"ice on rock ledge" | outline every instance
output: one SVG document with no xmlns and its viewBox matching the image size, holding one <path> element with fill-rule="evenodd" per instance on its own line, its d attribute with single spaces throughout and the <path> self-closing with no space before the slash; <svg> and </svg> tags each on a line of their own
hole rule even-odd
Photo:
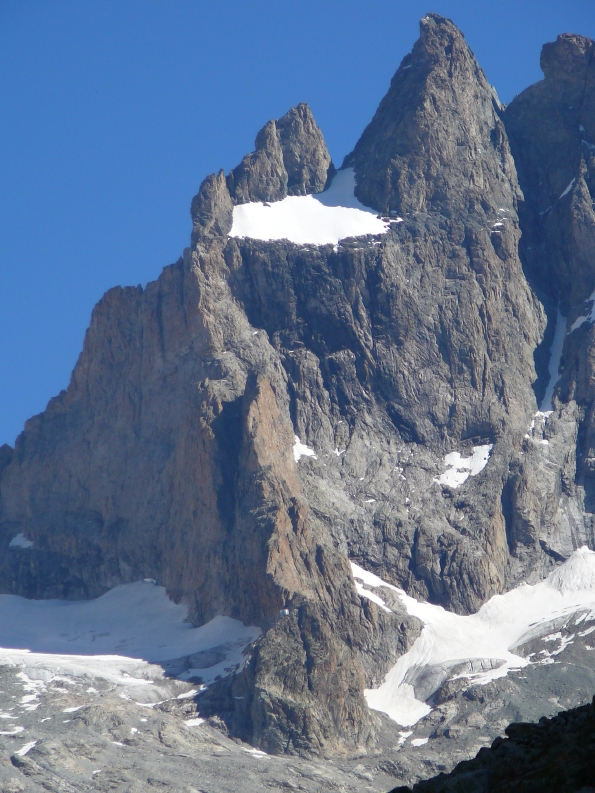
<svg viewBox="0 0 595 793">
<path fill-rule="evenodd" d="M 17 548 L 29 549 L 33 547 L 34 543 L 27 539 L 23 533 L 18 533 L 10 542 L 8 547 Z"/>
<path fill-rule="evenodd" d="M 574 331 L 587 321 L 592 325 L 595 320 L 595 290 L 590 296 L 586 302 L 588 304 L 592 304 L 588 314 L 584 314 L 578 317 L 571 327 L 570 332 Z"/>
<path fill-rule="evenodd" d="M 315 454 L 314 450 L 301 443 L 300 438 L 296 435 L 294 436 L 293 455 L 296 464 L 302 456 L 307 456 L 315 458 L 313 459 L 318 459 L 316 454 Z"/>
<path fill-rule="evenodd" d="M 476 447 L 473 447 L 473 452 L 471 456 L 467 458 L 463 458 L 459 452 L 453 452 L 446 455 L 444 459 L 444 463 L 447 469 L 442 475 L 434 479 L 437 483 L 454 488 L 458 488 L 462 484 L 471 476 L 475 476 L 483 470 L 488 462 L 493 445 L 489 444 Z"/>
<path fill-rule="evenodd" d="M 515 649 L 533 638 L 558 639 L 556 635 L 547 635 L 547 628 L 555 618 L 585 612 L 584 621 L 595 620 L 595 553 L 585 546 L 575 551 L 566 562 L 550 574 L 544 581 L 531 586 L 524 584 L 506 593 L 492 597 L 477 613 L 465 616 L 452 613 L 439 606 L 417 601 L 399 589 L 352 563 L 352 570 L 358 593 L 389 610 L 376 590 L 381 587 L 396 592 L 409 614 L 420 619 L 424 626 L 421 634 L 407 653 L 402 656 L 388 673 L 379 689 L 367 689 L 364 694 L 370 708 L 383 712 L 404 727 L 412 726 L 432 710 L 427 702 L 416 699 L 416 685 L 433 667 L 439 674 L 437 680 L 440 685 L 458 665 L 459 670 L 455 677 L 469 679 L 470 683 L 482 685 L 535 662 L 516 653 Z M 545 655 L 538 663 L 552 663 L 548 656 L 559 653 L 563 648 L 562 642 L 558 649 Z M 433 692 L 426 692 L 429 700 Z M 460 672 L 460 665 L 467 668 Z"/>
<path fill-rule="evenodd" d="M 258 202 L 242 204 L 234 207 L 231 237 L 247 237 L 266 241 L 286 239 L 297 244 L 337 244 L 342 239 L 359 236 L 384 234 L 388 231 L 390 223 L 377 217 L 377 213 L 361 204 L 354 196 L 355 176 L 353 169 L 346 169 L 337 172 L 330 187 L 324 193 L 304 196 L 288 196 L 282 200 L 271 204 Z M 400 217 L 392 220 L 399 221 Z"/>
<path fill-rule="evenodd" d="M 576 182 L 576 178 L 573 178 L 569 184 L 559 197 L 559 199 L 561 199 L 565 197 L 571 190 Z"/>
</svg>

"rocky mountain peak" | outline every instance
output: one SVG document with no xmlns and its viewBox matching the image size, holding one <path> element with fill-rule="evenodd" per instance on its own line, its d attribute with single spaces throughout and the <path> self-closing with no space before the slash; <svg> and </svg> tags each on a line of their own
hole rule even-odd
<svg viewBox="0 0 595 793">
<path fill-rule="evenodd" d="M 466 54 L 470 52 L 463 34 L 453 22 L 447 18 L 435 13 L 429 13 L 420 20 L 420 37 L 414 48 L 415 54 L 423 54 L 427 57 L 441 58 L 445 55 L 452 55 L 455 47 Z"/>
<path fill-rule="evenodd" d="M 594 43 L 591 39 L 575 34 L 566 33 L 558 36 L 555 42 L 549 42 L 544 45 L 541 53 L 540 64 L 546 80 L 556 81 L 567 80 L 574 82 L 586 79 L 588 71 L 594 68 L 593 60 L 594 52 Z"/>
<path fill-rule="evenodd" d="M 230 172 L 208 176 L 192 203 L 193 237 L 182 257 L 145 288 L 111 289 L 97 306 L 69 387 L 26 425 L 14 451 L 0 448 L 0 590 L 29 597 L 93 598 L 117 585 L 149 578 L 188 605 L 189 618 L 199 624 L 223 615 L 261 629 L 246 661 L 200 694 L 199 708 L 224 720 L 232 733 L 275 753 L 312 753 L 368 750 L 386 726 L 365 701 L 419 636 L 422 623 L 406 610 L 396 590 L 462 614 L 474 614 L 487 599 L 523 581 L 539 581 L 582 544 L 595 547 L 595 415 L 592 316 L 586 309 L 572 338 L 583 340 L 554 359 L 544 341 L 545 311 L 518 253 L 522 228 L 526 260 L 553 295 L 564 295 L 568 306 L 595 287 L 595 217 L 592 210 L 594 87 L 588 40 L 564 36 L 546 52 L 546 63 L 577 58 L 582 68 L 567 67 L 564 88 L 550 76 L 518 97 L 504 112 L 459 29 L 446 18 L 431 13 L 421 21 L 421 37 L 400 65 L 376 114 L 344 164 L 356 172 L 356 205 L 352 172 L 341 173 L 324 196 L 309 196 L 323 190 L 333 169 L 323 136 L 305 103 L 261 128 L 252 151 Z M 256 210 L 272 215 L 306 203 L 323 226 L 331 216 L 372 218 L 374 228 L 349 223 L 333 242 L 292 239 L 248 226 L 233 230 L 238 215 Z M 537 349 L 544 349 L 554 382 L 562 361 L 567 389 L 538 411 L 534 390 Z M 468 712 L 443 670 L 435 666 L 412 694 L 427 713 L 433 675 L 444 682 L 442 704 Z M 593 557 L 586 551 L 574 560 L 569 585 L 593 585 Z M 350 563 L 390 585 L 382 597 L 357 585 Z M 429 721 L 411 743 L 414 752 L 429 741 Z M 369 207 L 392 217 L 379 220 Z"/>
<path fill-rule="evenodd" d="M 382 212 L 400 214 L 436 211 L 449 216 L 462 212 L 483 216 L 494 214 L 500 206 L 513 211 L 518 192 L 515 171 L 500 115 L 500 108 L 496 95 L 476 61 L 462 34 L 451 21 L 431 13 L 420 22 L 421 34 L 411 53 L 405 57 L 375 115 L 344 164 L 355 167 L 357 182 L 356 196 L 365 204 Z"/>
<path fill-rule="evenodd" d="M 258 133 L 255 140 L 255 150 L 245 156 L 240 164 L 225 177 L 223 170 L 217 175 L 212 174 L 205 179 L 192 202 L 191 213 L 193 224 L 193 243 L 206 236 L 225 236 L 232 228 L 233 205 L 254 202 L 278 202 L 288 195 L 308 195 L 322 191 L 334 169 L 323 135 L 307 103 L 301 103 L 288 111 L 281 119 L 269 121 Z"/>
<path fill-rule="evenodd" d="M 289 195 L 305 195 L 322 191 L 327 181 L 331 160 L 323 135 L 316 123 L 307 103 L 300 103 L 279 120 L 270 120 L 256 136 L 254 152 L 246 155 L 240 164 L 229 175 L 227 181 L 229 191 L 236 204 L 258 201 L 275 202 Z"/>
</svg>

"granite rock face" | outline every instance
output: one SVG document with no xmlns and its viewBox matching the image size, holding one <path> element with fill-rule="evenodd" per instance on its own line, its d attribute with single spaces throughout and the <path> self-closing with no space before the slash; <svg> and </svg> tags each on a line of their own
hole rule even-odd
<svg viewBox="0 0 595 793">
<path fill-rule="evenodd" d="M 27 423 L 13 450 L 0 450 L 0 588 L 30 597 L 93 597 L 120 583 L 153 577 L 177 600 L 186 600 L 196 624 L 222 613 L 264 628 L 242 672 L 215 684 L 200 697 L 201 712 L 222 716 L 232 733 L 273 753 L 330 753 L 370 749 L 384 728 L 363 699 L 421 632 L 418 619 L 386 611 L 357 594 L 349 559 L 416 596 L 465 614 L 521 580 L 536 581 L 581 544 L 593 545 L 594 476 L 591 323 L 568 334 L 553 412 L 536 420 L 537 395 L 544 392 L 552 329 L 546 315 L 559 299 L 585 301 L 590 284 L 589 146 L 576 139 L 570 214 L 560 214 L 555 228 L 568 243 L 565 270 L 541 266 L 522 239 L 549 245 L 535 169 L 556 158 L 566 119 L 544 132 L 562 79 L 582 81 L 585 107 L 594 102 L 589 40 L 569 36 L 546 49 L 546 87 L 532 87 L 504 111 L 456 26 L 434 13 L 421 21 L 421 37 L 399 68 L 373 120 L 344 165 L 355 169 L 357 198 L 393 221 L 385 235 L 343 239 L 333 246 L 230 237 L 234 205 L 321 192 L 334 170 L 321 133 L 303 103 L 261 129 L 254 149 L 232 173 L 208 176 L 192 203 L 192 245 L 147 288 L 114 288 L 98 303 L 69 387 Z M 445 475 L 452 452 L 468 459 L 478 447 L 490 448 L 488 464 L 454 488 Z M 576 58 L 584 65 L 561 78 L 556 62 Z M 313 452 L 299 460 L 293 452 L 296 437 Z M 9 546 L 20 533 L 34 546 Z M 558 182 L 569 175 L 560 164 Z"/>
</svg>

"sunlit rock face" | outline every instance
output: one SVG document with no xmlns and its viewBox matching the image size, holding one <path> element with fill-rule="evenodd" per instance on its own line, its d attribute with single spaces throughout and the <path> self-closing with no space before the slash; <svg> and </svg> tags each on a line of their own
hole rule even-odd
<svg viewBox="0 0 595 793">
<path fill-rule="evenodd" d="M 559 81 L 582 81 L 585 108 L 594 103 L 589 40 L 567 36 L 543 50 L 546 79 L 503 109 L 459 30 L 448 20 L 433 13 L 421 20 L 421 37 L 400 66 L 370 125 L 337 173 L 308 105 L 301 104 L 260 130 L 254 150 L 231 173 L 208 176 L 192 203 L 192 245 L 147 288 L 112 288 L 97 305 L 69 387 L 27 424 L 14 449 L 0 448 L 0 583 L 3 592 L 28 598 L 86 600 L 147 578 L 157 582 L 198 627 L 225 617 L 255 631 L 240 662 L 236 659 L 199 694 L 199 718 L 217 718 L 232 734 L 271 753 L 299 755 L 398 750 L 402 779 L 413 780 L 436 748 L 453 764 L 515 717 L 553 698 L 575 706 L 590 682 L 589 672 L 565 689 L 555 664 L 527 664 L 528 695 L 513 674 L 477 681 L 472 675 L 493 673 L 515 648 L 502 646 L 494 656 L 439 659 L 424 675 L 401 680 L 424 714 L 413 721 L 369 704 L 400 661 L 428 635 L 422 609 L 441 608 L 460 626 L 503 592 L 542 581 L 583 546 L 594 549 L 591 429 L 592 382 L 590 272 L 591 127 L 586 124 L 568 157 L 556 151 L 573 123 L 551 111 L 561 97 Z M 545 198 L 536 171 L 561 158 L 554 190 L 575 209 L 556 214 L 556 233 L 568 243 L 567 271 L 540 268 L 529 243 L 547 246 L 549 221 L 538 221 Z M 381 595 L 354 577 L 350 561 L 388 587 Z M 579 653 L 584 671 L 586 635 L 559 650 Z M 570 64 L 560 77 L 557 61 Z"/>
</svg>

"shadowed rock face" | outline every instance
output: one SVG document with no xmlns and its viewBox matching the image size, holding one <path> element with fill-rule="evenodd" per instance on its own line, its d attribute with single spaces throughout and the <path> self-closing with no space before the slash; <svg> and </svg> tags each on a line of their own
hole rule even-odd
<svg viewBox="0 0 595 793">
<path fill-rule="evenodd" d="M 401 214 L 385 236 L 352 238 L 326 247 L 230 237 L 234 205 L 322 191 L 333 168 L 322 135 L 306 105 L 299 105 L 258 133 L 255 150 L 231 173 L 208 176 L 192 203 L 193 240 L 181 259 L 145 288 L 111 289 L 97 305 L 70 386 L 28 423 L 14 450 L 0 450 L 1 487 L 0 522 L 0 587 L 29 597 L 93 597 L 118 584 L 149 576 L 189 604 L 191 619 L 200 623 L 224 613 L 264 628 L 242 673 L 212 686 L 202 697 L 201 711 L 223 715 L 232 732 L 272 752 L 307 753 L 362 749 L 377 740 L 379 720 L 366 706 L 362 690 L 376 685 L 420 633 L 418 620 L 388 612 L 358 595 L 350 572 L 349 558 L 413 594 L 462 613 L 476 611 L 488 597 L 523 579 L 537 580 L 579 543 L 593 545 L 593 532 L 575 462 L 583 407 L 566 373 L 548 424 L 527 432 L 536 409 L 534 355 L 543 338 L 546 316 L 520 265 L 518 205 L 521 194 L 498 101 L 457 27 L 437 14 L 422 19 L 420 39 L 400 67 L 385 99 L 346 163 L 355 168 L 358 198 L 379 211 Z M 492 445 L 488 466 L 456 489 L 437 481 L 445 471 L 445 455 L 456 451 L 468 458 L 476 445 Z M 589 356 L 575 346 L 574 382 L 587 389 Z M 295 434 L 317 454 L 295 462 L 292 452 Z M 515 120 L 517 139 L 531 138 L 532 116 Z M 11 539 L 22 532 L 34 547 L 8 548 Z M 524 208 L 541 199 L 526 191 Z"/>
<path fill-rule="evenodd" d="M 483 748 L 475 759 L 460 763 L 451 774 L 441 774 L 437 777 L 409 787 L 397 787 L 390 793 L 449 793 L 462 790 L 477 793 L 591 793 L 595 779 L 595 703 L 561 713 L 552 719 L 542 718 L 538 724 L 515 723 L 506 728 L 506 738 L 497 738 L 490 749 Z"/>
<path fill-rule="evenodd" d="M 593 347 L 592 324 L 588 322 L 575 328 L 577 317 L 590 313 L 584 303 L 595 289 L 595 214 L 593 210 L 595 165 L 595 52 L 593 40 L 573 34 L 564 34 L 542 48 L 541 63 L 545 78 L 518 95 L 507 108 L 504 117 L 524 196 L 520 209 L 522 230 L 521 254 L 531 281 L 548 307 L 550 318 L 545 349 L 552 343 L 557 308 L 561 314 L 563 349 L 555 412 L 542 439 L 558 446 L 557 453 L 550 447 L 538 462 L 532 454 L 516 460 L 511 467 L 512 476 L 504 493 L 505 511 L 509 515 L 510 539 L 517 559 L 533 553 L 538 542 L 555 558 L 566 557 L 581 540 L 592 546 L 595 482 L 592 461 L 595 454 L 594 401 L 592 371 Z M 557 459 L 552 469 L 552 452 Z"/>
<path fill-rule="evenodd" d="M 506 127 L 512 143 L 524 196 L 524 254 L 535 278 L 544 292 L 560 305 L 564 315 L 588 298 L 595 287 L 595 216 L 592 205 L 595 198 L 595 48 L 592 40 L 577 35 L 565 34 L 543 47 L 541 58 L 544 80 L 528 88 L 515 98 L 506 109 L 505 117 Z"/>
</svg>

